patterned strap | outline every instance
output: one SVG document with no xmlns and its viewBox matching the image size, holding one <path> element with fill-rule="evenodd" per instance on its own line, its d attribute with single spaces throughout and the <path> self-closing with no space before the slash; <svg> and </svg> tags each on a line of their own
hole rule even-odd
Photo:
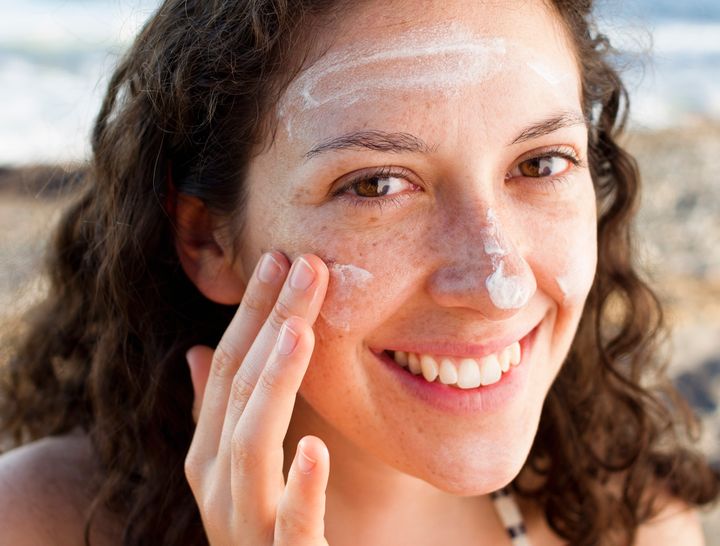
<svg viewBox="0 0 720 546">
<path fill-rule="evenodd" d="M 507 487 L 491 493 L 491 497 L 494 503 L 499 516 L 505 527 L 513 545 L 514 546 L 531 546 L 527 536 L 525 526 L 520 512 L 510 490 Z"/>
</svg>

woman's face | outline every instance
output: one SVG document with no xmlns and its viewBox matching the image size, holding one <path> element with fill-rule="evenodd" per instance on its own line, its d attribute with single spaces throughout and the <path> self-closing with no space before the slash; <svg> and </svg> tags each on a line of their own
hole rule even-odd
<svg viewBox="0 0 720 546">
<path fill-rule="evenodd" d="M 325 55 L 314 57 L 286 91 L 278 106 L 278 132 L 272 144 L 250 164 L 248 198 L 239 274 L 248 278 L 262 251 L 275 248 L 293 259 L 301 253 L 316 253 L 329 265 L 329 290 L 316 325 L 316 348 L 300 392 L 304 403 L 296 418 L 318 421 L 360 452 L 454 494 L 483 494 L 509 482 L 522 467 L 535 435 L 544 398 L 570 347 L 596 267 L 596 200 L 587 164 L 587 131 L 582 113 L 578 69 L 559 18 L 540 3 L 442 2 L 367 3 L 328 29 L 320 45 Z M 470 390 L 428 383 L 381 355 L 385 349 L 425 354 L 461 367 L 462 356 L 489 361 L 519 340 L 523 361 L 502 374 L 498 382 Z M 491 381 L 495 364 L 482 364 Z"/>
</svg>

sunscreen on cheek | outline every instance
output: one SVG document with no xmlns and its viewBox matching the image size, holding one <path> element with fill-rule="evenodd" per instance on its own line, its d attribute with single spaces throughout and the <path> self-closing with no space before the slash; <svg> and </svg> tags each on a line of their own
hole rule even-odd
<svg viewBox="0 0 720 546">
<path fill-rule="evenodd" d="M 363 291 L 373 279 L 373 275 L 368 271 L 355 265 L 334 263 L 329 267 L 330 279 L 326 298 L 319 315 L 333 328 L 349 331 L 353 307 L 358 291 Z"/>
</svg>

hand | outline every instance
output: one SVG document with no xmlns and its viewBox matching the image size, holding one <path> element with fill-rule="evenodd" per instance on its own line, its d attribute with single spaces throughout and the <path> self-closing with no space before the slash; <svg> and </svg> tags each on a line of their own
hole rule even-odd
<svg viewBox="0 0 720 546">
<path fill-rule="evenodd" d="M 185 473 L 199 508 L 209 542 L 214 546 L 269 545 L 328 546 L 324 536 L 325 496 L 329 473 L 329 453 L 324 443 L 317 437 L 305 436 L 300 441 L 285 484 L 283 472 L 283 442 L 289 426 L 297 392 L 304 376 L 314 347 L 313 326 L 327 292 L 328 268 L 318 256 L 307 254 L 296 259 L 288 276 L 289 261 L 279 252 L 270 252 L 275 261 L 268 269 L 261 267 L 270 256 L 265 254 L 255 269 L 236 314 L 214 352 L 209 347 L 195 346 L 187 354 L 195 395 L 193 414 L 197 425 L 185 463 Z M 305 290 L 294 282 L 305 265 L 310 265 L 310 284 Z M 259 272 L 275 270 L 276 274 L 272 280 Z"/>
</svg>

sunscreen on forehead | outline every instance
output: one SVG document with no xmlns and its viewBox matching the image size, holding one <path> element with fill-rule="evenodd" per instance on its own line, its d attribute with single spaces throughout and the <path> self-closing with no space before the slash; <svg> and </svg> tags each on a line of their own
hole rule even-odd
<svg viewBox="0 0 720 546">
<path fill-rule="evenodd" d="M 363 49 L 349 48 L 340 50 L 321 58 L 296 78 L 287 89 L 278 111 L 283 118 L 291 105 L 302 113 L 332 102 L 341 102 L 343 106 L 348 106 L 376 91 L 389 91 L 401 89 L 427 89 L 450 93 L 465 85 L 482 82 L 495 75 L 502 69 L 506 46 L 503 38 L 477 36 L 461 25 L 447 24 L 410 30 L 382 42 Z"/>
</svg>

